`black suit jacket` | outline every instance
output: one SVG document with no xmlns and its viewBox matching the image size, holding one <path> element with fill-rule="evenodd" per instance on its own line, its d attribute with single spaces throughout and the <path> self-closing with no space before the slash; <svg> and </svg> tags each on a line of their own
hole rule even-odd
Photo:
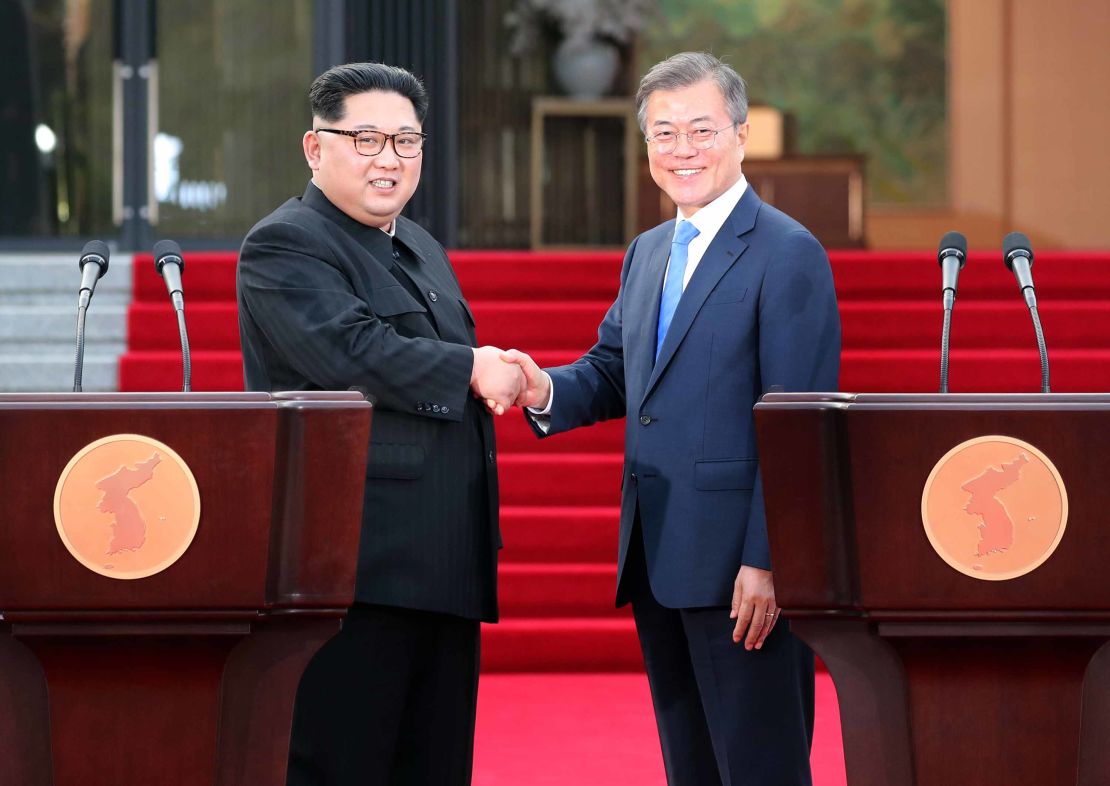
<svg viewBox="0 0 1110 786">
<path fill-rule="evenodd" d="M 496 620 L 496 552 L 499 545 L 496 461 L 492 418 L 469 392 L 475 338 L 473 317 L 443 248 L 421 227 L 402 217 L 397 219 L 395 241 L 379 229 L 361 224 L 338 210 L 312 182 L 302 198 L 292 198 L 250 230 L 242 246 L 237 271 L 239 318 L 247 390 L 362 390 L 374 404 L 356 591 L 357 601 L 441 612 L 488 621 Z M 408 281 L 393 254 L 397 241 L 411 254 Z"/>
</svg>

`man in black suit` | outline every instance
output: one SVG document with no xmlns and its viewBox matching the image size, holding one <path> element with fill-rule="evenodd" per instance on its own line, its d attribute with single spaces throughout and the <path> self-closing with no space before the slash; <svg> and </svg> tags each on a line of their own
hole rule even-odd
<svg viewBox="0 0 1110 786">
<path fill-rule="evenodd" d="M 355 602 L 339 635 L 323 648 L 307 669 L 297 697 L 290 756 L 289 786 L 348 784 L 470 784 L 478 673 L 479 621 L 496 621 L 496 554 L 500 545 L 494 435 L 491 416 L 475 395 L 504 408 L 517 396 L 522 379 L 519 367 L 502 362 L 496 347 L 475 348 L 474 320 L 443 248 L 424 229 L 399 215 L 419 183 L 428 98 L 419 79 L 402 69 L 372 62 L 333 67 L 315 80 L 309 92 L 313 123 L 302 144 L 313 177 L 302 197 L 291 199 L 253 227 L 242 246 L 236 278 L 247 390 L 362 390 L 374 403 Z"/>
</svg>

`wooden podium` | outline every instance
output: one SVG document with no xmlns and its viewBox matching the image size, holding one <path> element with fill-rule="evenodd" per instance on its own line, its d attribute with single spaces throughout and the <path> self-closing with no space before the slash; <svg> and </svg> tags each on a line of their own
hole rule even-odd
<svg viewBox="0 0 1110 786">
<path fill-rule="evenodd" d="M 839 696 L 849 786 L 1092 785 L 1110 783 L 1110 483 L 1101 455 L 1110 438 L 1110 394 L 995 395 L 881 394 L 769 394 L 754 408 L 778 601 L 795 632 L 812 647 L 828 667 Z M 1062 503 L 1066 525 L 1056 518 Z M 991 573 L 1009 559 L 1008 570 Z"/>
<path fill-rule="evenodd" d="M 196 394 L 0 394 L 0 476 L 5 480 L 3 514 L 0 518 L 0 783 L 22 786 L 247 786 L 284 785 L 294 694 L 303 669 L 318 647 L 336 632 L 353 595 L 371 406 L 355 393 L 200 393 Z M 172 470 L 167 453 L 175 453 L 194 477 L 200 513 L 190 545 L 167 567 L 144 578 L 122 579 L 100 574 L 157 542 L 177 516 L 156 498 L 130 508 L 138 480 L 114 509 L 104 500 L 85 518 L 119 537 L 126 506 L 146 529 L 116 557 L 97 557 L 89 568 L 75 557 L 56 513 L 62 478 L 82 451 L 115 435 L 141 435 L 162 445 L 150 479 Z"/>
</svg>

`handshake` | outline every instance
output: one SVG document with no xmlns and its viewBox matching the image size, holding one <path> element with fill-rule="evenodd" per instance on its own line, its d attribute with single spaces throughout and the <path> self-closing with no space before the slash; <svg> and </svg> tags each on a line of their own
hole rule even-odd
<svg viewBox="0 0 1110 786">
<path fill-rule="evenodd" d="M 492 346 L 473 348 L 474 362 L 470 385 L 475 397 L 483 400 L 489 410 L 499 416 L 513 406 L 545 408 L 550 398 L 550 380 L 529 355 L 515 350 L 502 350 Z"/>
</svg>

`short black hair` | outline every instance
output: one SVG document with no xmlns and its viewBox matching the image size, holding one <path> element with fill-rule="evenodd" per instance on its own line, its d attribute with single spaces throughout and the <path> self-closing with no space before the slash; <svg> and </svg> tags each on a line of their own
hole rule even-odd
<svg viewBox="0 0 1110 786">
<path fill-rule="evenodd" d="M 335 66 L 320 75 L 313 81 L 308 94 L 312 115 L 333 123 L 344 118 L 344 103 L 347 96 L 374 91 L 393 92 L 409 99 L 413 105 L 418 120 L 423 123 L 429 104 L 427 93 L 421 80 L 405 69 L 381 63 L 363 62 Z"/>
</svg>

